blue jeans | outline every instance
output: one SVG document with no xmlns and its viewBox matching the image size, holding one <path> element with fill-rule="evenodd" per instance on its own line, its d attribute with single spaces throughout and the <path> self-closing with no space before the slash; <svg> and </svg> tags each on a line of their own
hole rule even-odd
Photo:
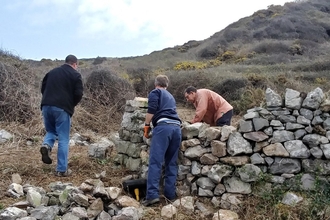
<svg viewBox="0 0 330 220">
<path fill-rule="evenodd" d="M 165 175 L 164 196 L 169 199 L 174 199 L 176 196 L 175 192 L 177 187 L 175 187 L 178 168 L 177 164 L 178 154 L 181 142 L 181 131 L 180 126 L 171 124 L 163 124 L 159 123 L 153 130 L 149 158 L 149 162 L 147 182 L 147 190 L 146 199 L 151 200 L 159 197 L 159 186 L 161 174 L 162 166 L 165 158 Z"/>
<path fill-rule="evenodd" d="M 56 171 L 63 172 L 67 171 L 68 165 L 69 143 L 70 130 L 71 124 L 71 117 L 67 112 L 60 108 L 53 106 L 42 106 L 42 112 L 44 124 L 46 130 L 46 134 L 44 138 L 43 144 L 48 144 L 52 149 L 57 138 L 58 140 L 57 164 Z"/>
</svg>

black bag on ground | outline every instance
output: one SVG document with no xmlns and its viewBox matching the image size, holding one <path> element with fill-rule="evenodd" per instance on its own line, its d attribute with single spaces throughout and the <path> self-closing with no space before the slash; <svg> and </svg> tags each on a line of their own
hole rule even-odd
<svg viewBox="0 0 330 220">
<path fill-rule="evenodd" d="M 135 179 L 131 180 L 127 180 L 123 181 L 123 185 L 124 191 L 125 191 L 131 195 L 134 198 L 139 201 L 140 200 L 146 196 L 146 192 L 147 180 L 145 179 Z"/>
</svg>

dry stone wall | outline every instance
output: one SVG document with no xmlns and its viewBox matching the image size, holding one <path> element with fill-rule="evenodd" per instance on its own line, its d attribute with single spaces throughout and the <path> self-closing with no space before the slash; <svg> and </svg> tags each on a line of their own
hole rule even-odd
<svg viewBox="0 0 330 220">
<path fill-rule="evenodd" d="M 284 98 L 269 87 L 266 91 L 266 107 L 257 107 L 248 110 L 239 123 L 238 128 L 231 126 L 211 127 L 203 123 L 188 124 L 184 122 L 182 126 L 183 141 L 180 148 L 179 159 L 179 169 L 177 181 L 177 195 L 197 195 L 203 197 L 212 197 L 212 202 L 216 205 L 221 204 L 222 208 L 227 208 L 225 201 L 232 200 L 232 196 L 239 200 L 239 195 L 252 193 L 251 183 L 258 180 L 261 175 L 268 175 L 270 183 L 281 184 L 291 179 L 299 177 L 298 182 L 302 188 L 307 190 L 312 188 L 316 178 L 327 178 L 330 173 L 330 125 L 329 102 L 325 93 L 319 87 L 306 94 L 290 89 L 286 89 Z M 148 160 L 149 140 L 143 140 L 143 126 L 147 104 L 147 99 L 138 98 L 127 101 L 126 108 L 118 138 L 114 141 L 118 152 L 116 161 L 130 169 L 139 173 L 140 177 L 145 178 L 147 170 Z"/>
<path fill-rule="evenodd" d="M 177 181 L 177 192 L 179 199 L 161 209 L 161 216 L 170 220 L 176 215 L 178 207 L 182 207 L 195 215 L 197 219 L 219 219 L 239 219 L 237 213 L 245 195 L 252 193 L 252 183 L 262 178 L 269 183 L 264 184 L 264 188 L 268 189 L 274 185 L 286 183 L 300 185 L 301 189 L 308 190 L 313 189 L 316 179 L 329 183 L 330 165 L 330 117 L 329 110 L 330 105 L 327 97 L 319 87 L 307 94 L 301 94 L 297 91 L 287 89 L 284 98 L 271 89 L 266 89 L 266 108 L 256 107 L 247 111 L 240 122 L 237 128 L 232 126 L 212 127 L 202 123 L 189 124 L 185 122 L 182 126 L 183 141 L 180 147 L 179 164 L 179 171 Z M 144 219 L 144 208 L 133 198 L 122 193 L 122 189 L 117 187 L 106 187 L 101 179 L 105 177 L 105 172 L 96 175 L 96 179 L 87 179 L 77 188 L 70 183 L 54 182 L 49 185 L 50 191 L 27 184 L 22 186 L 22 178 L 17 174 L 12 175 L 12 184 L 8 187 L 7 195 L 16 198 L 25 198 L 0 212 L 0 219 L 19 219 L 23 220 L 48 219 L 61 219 L 65 220 L 80 219 Z M 138 173 L 142 179 L 146 177 L 148 165 L 148 155 L 150 140 L 143 139 L 143 125 L 148 101 L 142 97 L 127 101 L 126 110 L 118 136 L 112 138 L 118 153 L 115 161 Z M 108 148 L 113 145 L 110 140 L 104 139 L 99 143 L 90 145 L 88 150 L 89 156 L 104 157 Z M 296 204 L 305 199 L 291 192 L 286 192 L 280 203 L 291 206 Z M 0 129 L 0 143 L 10 140 L 12 136 L 7 132 Z M 89 145 L 78 135 L 74 135 L 73 142 Z M 210 208 L 200 200 L 204 196 L 213 203 L 214 207 Z"/>
</svg>

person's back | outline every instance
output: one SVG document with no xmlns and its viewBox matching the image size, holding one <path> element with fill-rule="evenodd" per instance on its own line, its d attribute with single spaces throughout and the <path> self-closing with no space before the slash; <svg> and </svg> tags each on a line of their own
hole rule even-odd
<svg viewBox="0 0 330 220">
<path fill-rule="evenodd" d="M 178 154 L 182 136 L 180 127 L 181 121 L 176 111 L 176 105 L 174 97 L 166 89 L 169 81 L 167 76 L 163 75 L 158 75 L 155 80 L 155 89 L 151 91 L 148 97 L 148 109 L 146 114 L 144 132 L 144 137 L 149 139 L 150 124 L 151 120 L 154 127 L 152 134 L 152 136 L 149 157 L 149 162 L 147 182 L 147 190 L 146 197 L 142 204 L 148 206 L 159 202 L 159 185 L 161 173 L 161 169 L 164 160 L 165 171 L 164 196 L 170 200 L 176 199 L 175 189 L 176 177 L 178 169 L 177 168 L 177 164 Z"/>
<path fill-rule="evenodd" d="M 172 119 L 176 121 L 180 122 L 179 116 L 178 115 L 176 111 L 176 103 L 174 97 L 167 90 L 163 89 L 155 89 L 149 93 L 148 104 L 149 108 L 154 108 L 155 112 L 154 117 L 153 115 L 152 122 L 153 126 L 157 126 L 157 121 L 162 118 Z M 153 98 L 156 97 L 158 98 Z"/>
<path fill-rule="evenodd" d="M 71 123 L 71 116 L 73 115 L 75 106 L 80 102 L 83 94 L 83 87 L 80 73 L 76 71 L 78 64 L 77 58 L 73 55 L 68 55 L 65 60 L 65 64 L 48 72 L 42 80 L 41 92 L 42 94 L 41 107 L 44 124 L 46 132 L 40 151 L 42 157 L 42 161 L 47 164 L 51 164 L 52 160 L 50 154 L 56 140 L 58 140 L 57 165 L 55 175 L 58 176 L 68 176 L 72 173 L 68 168 L 68 163 L 69 143 Z"/>
<path fill-rule="evenodd" d="M 83 91 L 81 79 L 81 75 L 73 68 L 67 64 L 63 64 L 63 65 L 54 69 L 47 73 L 43 81 L 41 90 L 42 96 L 41 106 L 45 105 L 49 105 L 58 107 L 63 109 L 71 115 L 72 115 L 74 111 L 74 107 L 78 104 L 81 99 Z"/>
</svg>

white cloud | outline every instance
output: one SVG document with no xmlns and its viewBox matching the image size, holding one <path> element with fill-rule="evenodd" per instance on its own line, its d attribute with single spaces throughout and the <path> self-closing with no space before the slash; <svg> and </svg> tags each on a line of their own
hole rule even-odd
<svg viewBox="0 0 330 220">
<path fill-rule="evenodd" d="M 139 36 L 143 29 L 148 23 L 150 19 L 154 19 L 151 17 L 146 17 L 147 11 L 143 4 L 140 4 L 135 1 L 130 2 L 124 1 L 105 1 L 101 0 L 97 1 L 90 0 L 86 0 L 80 2 L 78 9 L 80 24 L 79 29 L 83 35 L 91 35 L 95 38 L 95 35 L 101 35 L 105 36 L 114 35 L 120 35 L 121 38 L 128 40 Z"/>
<path fill-rule="evenodd" d="M 76 28 L 78 37 L 83 38 L 101 40 L 106 43 L 107 40 L 122 39 L 127 41 L 136 39 L 149 33 L 151 43 L 154 37 L 164 42 L 158 44 L 172 46 L 181 44 L 190 40 L 201 40 L 209 37 L 216 32 L 224 28 L 229 24 L 236 21 L 244 16 L 248 16 L 259 9 L 263 9 L 272 4 L 282 4 L 289 0 L 232 0 L 228 1 L 214 0 L 137 0 L 52 0 L 46 1 L 42 0 L 34 0 L 29 4 L 24 2 L 26 8 L 40 11 L 36 13 L 29 14 L 29 21 L 36 26 L 40 26 L 54 23 L 60 20 L 65 21 L 69 15 L 71 20 L 67 20 L 68 25 L 75 24 L 72 28 Z"/>
<path fill-rule="evenodd" d="M 54 6 L 58 6 L 62 8 L 74 6 L 73 5 L 78 2 L 75 0 L 46 0 L 48 1 L 40 0 L 31 0 L 33 1 L 27 4 L 31 5 L 33 7 L 52 6 L 53 4 Z M 73 9 L 72 7 L 71 9 Z"/>
<path fill-rule="evenodd" d="M 190 40 L 203 40 L 243 17 L 252 15 L 255 11 L 266 8 L 273 3 L 282 5 L 289 0 L 203 0 L 82 0 L 33 0 L 29 1 L 13 0 L 5 0 L 2 6 L 3 18 L 11 22 L 2 24 L 12 27 L 8 35 L 15 31 L 26 38 L 30 37 L 29 42 L 35 41 L 38 46 L 42 42 L 49 47 L 48 51 L 53 51 L 52 46 L 56 47 L 55 49 L 72 47 L 74 51 L 81 50 L 86 58 L 95 54 L 109 54 L 117 56 L 131 56 L 147 54 L 153 51 L 182 44 Z M 16 42 L 11 40 L 12 37 L 3 38 L 2 42 L 16 46 Z M 53 41 L 54 45 L 48 43 Z"/>
<path fill-rule="evenodd" d="M 79 24 L 80 35 L 88 37 L 98 37 L 111 40 L 109 36 L 116 35 L 125 40 L 129 40 L 136 39 L 148 32 L 152 36 L 161 36 L 162 44 L 172 46 L 184 43 L 190 40 L 201 40 L 209 37 L 216 32 L 224 28 L 230 23 L 234 22 L 243 17 L 248 16 L 259 9 L 263 9 L 272 4 L 283 4 L 286 0 L 254 0 L 250 1 L 242 0 L 233 0 L 229 1 L 211 0 L 199 1 L 195 0 L 168 0 L 164 1 L 146 0 L 117 1 L 97 0 L 83 0 L 78 3 Z M 151 37 L 150 41 L 154 40 Z"/>
</svg>

